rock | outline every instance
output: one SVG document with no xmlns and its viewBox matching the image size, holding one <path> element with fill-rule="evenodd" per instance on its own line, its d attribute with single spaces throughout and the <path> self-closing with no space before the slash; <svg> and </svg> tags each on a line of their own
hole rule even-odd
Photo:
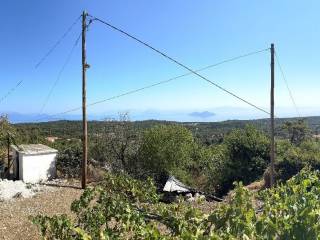
<svg viewBox="0 0 320 240">
<path fill-rule="evenodd" d="M 204 201 L 206 199 L 205 195 L 199 194 L 201 193 L 196 193 L 195 195 L 195 199 L 198 201 Z"/>
<path fill-rule="evenodd" d="M 6 180 L 0 180 L 0 201 L 5 201 L 10 200 L 16 198 L 21 198 L 19 197 L 26 198 L 31 197 L 35 194 L 32 187 L 34 187 L 32 185 L 28 185 L 21 181 L 16 181 L 8 180 L 4 179 Z"/>
<path fill-rule="evenodd" d="M 17 192 L 12 198 L 21 198 L 22 197 L 22 193 L 21 192 Z"/>
<path fill-rule="evenodd" d="M 187 199 L 185 200 L 189 202 L 194 202 L 195 200 L 195 198 L 193 197 L 191 197 Z"/>
<path fill-rule="evenodd" d="M 192 194 L 193 193 L 188 193 L 185 195 L 186 199 L 193 197 Z"/>
</svg>

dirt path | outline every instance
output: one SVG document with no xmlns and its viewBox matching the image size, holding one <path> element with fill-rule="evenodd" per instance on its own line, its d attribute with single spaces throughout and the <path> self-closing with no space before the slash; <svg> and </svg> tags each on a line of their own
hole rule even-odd
<svg viewBox="0 0 320 240">
<path fill-rule="evenodd" d="M 5 202 L 0 202 L 0 240 L 27 240 L 40 239 L 37 228 L 28 220 L 28 216 L 33 216 L 39 214 L 53 215 L 58 214 L 70 214 L 71 216 L 70 206 L 73 200 L 78 199 L 82 191 L 82 190 L 69 185 L 67 186 L 53 186 L 50 191 L 41 193 L 31 198 L 21 199 Z"/>
</svg>

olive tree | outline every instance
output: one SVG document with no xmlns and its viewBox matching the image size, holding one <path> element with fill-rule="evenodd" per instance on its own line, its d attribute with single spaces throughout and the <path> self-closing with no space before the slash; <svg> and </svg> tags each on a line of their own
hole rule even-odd
<svg viewBox="0 0 320 240">
<path fill-rule="evenodd" d="M 139 146 L 139 136 L 138 132 L 130 120 L 128 113 L 119 113 L 118 119 L 105 119 L 105 127 L 101 131 L 96 137 L 97 142 L 93 144 L 90 148 L 90 157 L 98 162 L 103 165 L 108 165 L 115 171 L 120 171 L 131 172 L 133 167 L 133 161 L 138 150 Z"/>
<path fill-rule="evenodd" d="M 184 127 L 177 125 L 159 125 L 149 129 L 144 132 L 138 155 L 138 160 L 141 171 L 154 177 L 158 181 L 163 181 L 163 178 L 171 174 L 174 175 L 187 183 L 191 181 L 188 171 L 193 161 L 192 157 L 195 146 L 195 142 L 191 132 Z"/>
<path fill-rule="evenodd" d="M 291 143 L 295 145 L 299 145 L 300 144 L 304 141 L 308 139 L 310 136 L 310 130 L 307 125 L 305 121 L 301 119 L 300 119 L 296 121 L 288 121 L 283 124 L 282 128 L 287 131 L 288 137 Z"/>
</svg>

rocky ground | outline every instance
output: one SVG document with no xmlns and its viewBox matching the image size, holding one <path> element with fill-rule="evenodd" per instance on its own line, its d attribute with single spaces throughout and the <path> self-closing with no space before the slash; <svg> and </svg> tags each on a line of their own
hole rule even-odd
<svg viewBox="0 0 320 240">
<path fill-rule="evenodd" d="M 52 215 L 59 214 L 67 214 L 72 215 L 70 208 L 71 203 L 81 195 L 82 191 L 79 187 L 80 186 L 79 182 L 73 181 L 54 181 L 38 186 L 28 186 L 27 190 L 25 190 L 23 194 L 16 193 L 11 200 L 0 201 L 0 240 L 9 240 L 40 239 L 37 228 L 32 224 L 28 218 L 30 216 L 34 216 L 38 214 Z M 31 192 L 26 191 L 31 189 Z"/>
</svg>

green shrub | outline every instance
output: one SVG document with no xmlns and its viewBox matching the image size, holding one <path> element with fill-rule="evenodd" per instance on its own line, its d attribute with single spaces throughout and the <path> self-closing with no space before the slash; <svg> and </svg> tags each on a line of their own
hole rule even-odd
<svg viewBox="0 0 320 240">
<path fill-rule="evenodd" d="M 221 184 L 220 191 L 221 193 L 225 193 L 231 188 L 234 181 L 242 181 L 246 185 L 256 180 L 262 176 L 268 165 L 270 157 L 269 148 L 270 143 L 268 138 L 263 133 L 248 125 L 243 129 L 237 129 L 230 132 L 226 137 L 223 144 L 225 145 L 225 158 L 221 167 L 221 174 L 219 175 Z"/>
<path fill-rule="evenodd" d="M 263 211 L 257 222 L 257 233 L 265 239 L 318 239 L 320 235 L 320 204 L 319 200 L 320 194 L 320 175 L 318 170 L 313 172 L 308 169 L 304 169 L 296 176 L 284 183 L 273 189 L 263 191 L 260 195 L 260 199 L 263 203 Z"/>
<path fill-rule="evenodd" d="M 286 181 L 294 175 L 298 173 L 303 167 L 309 166 L 313 169 L 320 169 L 320 146 L 319 142 L 308 140 L 301 142 L 298 146 L 290 143 L 288 140 L 282 140 L 277 142 L 277 154 L 276 152 L 277 160 L 275 165 L 276 175 L 277 179 L 281 181 Z"/>
<path fill-rule="evenodd" d="M 223 165 L 225 161 L 226 151 L 225 145 L 221 144 L 220 145 L 210 146 L 207 147 L 199 145 L 195 149 L 193 157 L 194 160 L 189 168 L 192 179 L 194 186 L 201 190 L 211 193 L 216 192 L 220 187 L 221 181 L 223 178 L 221 170 L 223 169 Z"/>
<path fill-rule="evenodd" d="M 73 178 L 74 177 L 79 177 L 81 172 L 82 151 L 82 148 L 80 142 L 74 142 L 76 143 L 71 143 L 63 147 L 60 147 L 60 149 L 58 153 L 56 167 L 57 167 L 57 171 L 60 175 L 60 176 Z"/>
<path fill-rule="evenodd" d="M 192 158 L 196 144 L 191 132 L 184 127 L 177 125 L 160 125 L 144 131 L 141 144 L 138 155 L 138 159 L 141 170 L 147 175 L 153 176 L 158 181 L 162 182 L 169 175 L 174 175 L 181 180 L 187 183 L 191 183 L 191 176 L 188 170 L 192 164 L 194 158 Z"/>
<path fill-rule="evenodd" d="M 284 184 L 280 184 L 272 189 L 265 190 L 257 194 L 253 194 L 240 183 L 235 185 L 235 189 L 230 201 L 222 203 L 211 212 L 203 212 L 183 202 L 174 203 L 167 205 L 159 202 L 159 198 L 154 184 L 150 179 L 144 182 L 133 179 L 126 175 L 107 175 L 104 183 L 92 188 L 87 188 L 79 199 L 73 202 L 71 208 L 77 217 L 73 220 L 64 215 L 51 217 L 39 215 L 31 219 L 38 226 L 42 236 L 47 240 L 92 239 L 162 239 L 173 240 L 184 239 L 188 240 L 223 239 L 227 240 L 234 239 L 240 239 L 244 240 L 251 239 L 261 240 L 266 239 L 299 239 L 316 240 L 320 234 L 320 172 L 305 169 Z"/>
<path fill-rule="evenodd" d="M 287 137 L 293 145 L 299 145 L 303 142 L 309 139 L 310 139 L 311 132 L 305 120 L 301 119 L 294 121 L 288 121 L 283 124 L 282 129 L 286 131 L 287 133 Z"/>
<path fill-rule="evenodd" d="M 7 156 L 7 142 L 8 134 L 13 135 L 14 135 L 15 131 L 15 128 L 11 125 L 7 116 L 5 115 L 0 115 L 0 160 L 5 159 Z"/>
</svg>

